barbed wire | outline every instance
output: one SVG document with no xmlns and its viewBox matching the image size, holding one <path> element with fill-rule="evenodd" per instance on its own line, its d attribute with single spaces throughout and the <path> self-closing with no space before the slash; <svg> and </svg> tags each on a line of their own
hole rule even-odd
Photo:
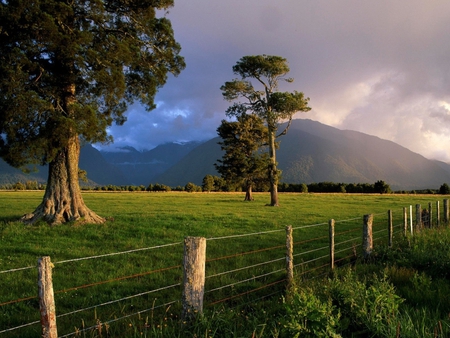
<svg viewBox="0 0 450 338">
<path fill-rule="evenodd" d="M 209 290 L 205 291 L 205 294 L 220 290 L 225 288 L 233 286 L 247 282 L 251 281 L 277 273 L 282 272 L 280 271 L 285 271 L 284 267 L 283 269 L 275 270 L 271 272 L 264 274 L 256 276 L 243 280 L 233 283 L 229 284 L 219 287 Z"/>
<path fill-rule="evenodd" d="M 309 228 L 314 227 L 326 225 L 328 225 L 328 223 L 319 223 L 317 224 L 307 225 L 295 227 L 291 228 L 294 230 Z"/>
<path fill-rule="evenodd" d="M 101 258 L 112 256 L 125 254 L 143 251 L 157 249 L 165 247 L 173 246 L 183 244 L 182 242 L 176 242 L 178 243 L 173 243 L 156 246 L 144 248 L 135 249 L 126 251 L 112 253 L 104 254 L 93 256 L 78 258 L 60 261 L 52 262 L 54 264 L 61 264 L 65 263 L 74 262 L 85 260 Z"/>
<path fill-rule="evenodd" d="M 171 305 L 179 302 L 181 301 L 173 301 L 158 306 L 143 310 L 135 312 L 131 314 L 127 315 L 107 321 L 103 322 L 97 324 L 83 329 L 75 331 L 77 332 L 72 332 L 68 334 L 61 336 L 58 337 L 60 338 L 64 338 L 69 337 L 73 335 L 79 334 L 79 333 L 94 329 L 99 327 L 99 325 L 111 324 L 111 323 L 134 316 L 154 310 L 162 307 Z"/>
<path fill-rule="evenodd" d="M 206 263 L 208 263 L 224 259 L 227 259 L 242 256 L 256 253 L 273 250 L 276 249 L 285 248 L 285 244 L 281 245 L 267 248 L 260 249 L 244 252 L 238 253 L 231 255 L 225 256 L 209 259 L 206 260 Z"/>
<path fill-rule="evenodd" d="M 359 240 L 359 236 L 358 238 L 355 237 L 353 238 L 343 241 L 336 243 L 335 242 L 335 247 L 340 245 L 343 244 L 357 240 Z"/>
<path fill-rule="evenodd" d="M 275 229 L 277 230 L 272 230 L 254 233 L 242 234 L 237 235 L 233 235 L 218 237 L 206 238 L 207 241 L 220 240 L 224 239 L 237 238 L 251 236 L 265 234 L 285 231 L 285 229 Z"/>
<path fill-rule="evenodd" d="M 35 268 L 37 268 L 37 264 L 36 266 L 31 266 L 19 268 L 13 269 L 8 270 L 0 271 L 0 274 L 13 272 L 25 270 Z"/>
<path fill-rule="evenodd" d="M 38 324 L 40 323 L 40 319 L 39 321 L 36 321 L 25 324 L 18 326 L 10 328 L 0 331 L 0 334 L 13 331 L 19 329 L 27 327 L 33 325 Z"/>
<path fill-rule="evenodd" d="M 58 318 L 89 310 L 103 306 L 108 305 L 110 305 L 122 301 L 131 299 L 145 295 L 158 292 L 164 290 L 179 286 L 182 284 L 180 283 L 179 283 L 171 285 L 152 290 L 144 292 L 130 296 L 124 297 L 120 299 L 115 300 L 99 304 L 89 307 L 72 311 L 61 315 L 58 315 L 57 318 Z"/>
<path fill-rule="evenodd" d="M 247 291 L 240 294 L 235 295 L 210 303 L 211 306 L 216 304 L 220 303 L 236 298 L 241 297 L 244 295 L 251 294 L 249 293 L 255 292 L 268 287 L 281 283 L 286 281 L 286 279 L 281 280 L 277 281 L 276 281 L 272 283 Z"/>
<path fill-rule="evenodd" d="M 111 282 L 140 277 L 146 275 L 152 274 L 153 273 L 165 271 L 173 269 L 180 268 L 181 264 L 176 266 L 168 267 L 150 271 L 148 272 L 142 273 L 126 276 L 116 278 L 97 282 L 83 285 L 70 288 L 56 291 L 55 290 L 54 294 L 58 294 L 85 288 L 111 283 Z"/>
<path fill-rule="evenodd" d="M 330 246 L 327 246 L 323 247 L 317 248 L 307 251 L 292 255 L 294 256 L 292 257 L 295 257 L 308 254 L 313 252 L 320 251 L 326 249 L 330 248 L 328 247 Z"/>
<path fill-rule="evenodd" d="M 281 258 L 276 259 L 269 261 L 267 261 L 244 267 L 219 273 L 212 275 L 206 277 L 206 279 L 215 277 L 223 275 L 240 271 L 260 266 L 269 264 L 280 261 L 285 260 L 285 256 Z"/>
<path fill-rule="evenodd" d="M 308 261 L 304 262 L 294 265 L 294 267 L 300 266 L 302 265 L 306 265 L 318 260 L 329 257 L 328 255 L 323 255 L 325 256 L 322 256 L 312 259 Z"/>
</svg>

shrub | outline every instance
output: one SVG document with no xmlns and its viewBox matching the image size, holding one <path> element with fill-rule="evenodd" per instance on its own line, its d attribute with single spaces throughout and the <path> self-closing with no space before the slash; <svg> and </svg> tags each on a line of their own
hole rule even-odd
<svg viewBox="0 0 450 338">
<path fill-rule="evenodd" d="M 298 337 L 332 337 L 337 338 L 342 336 L 336 332 L 340 317 L 340 312 L 332 304 L 330 299 L 323 301 L 317 297 L 312 289 L 304 288 L 303 289 L 294 291 L 289 301 L 285 302 L 285 306 L 287 315 L 287 320 L 284 326 L 289 337 L 297 338 Z"/>
</svg>

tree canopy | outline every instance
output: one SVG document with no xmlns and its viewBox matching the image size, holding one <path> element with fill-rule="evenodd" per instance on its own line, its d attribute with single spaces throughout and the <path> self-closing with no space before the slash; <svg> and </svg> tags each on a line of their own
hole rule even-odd
<svg viewBox="0 0 450 338">
<path fill-rule="evenodd" d="M 222 140 L 219 144 L 224 152 L 222 159 L 219 159 L 215 165 L 216 168 L 228 185 L 240 185 L 244 186 L 246 193 L 245 200 L 249 201 L 253 199 L 252 194 L 252 190 L 256 184 L 267 181 L 267 174 L 268 156 L 266 152 L 261 151 L 267 144 L 267 127 L 265 127 L 261 118 L 255 115 L 247 114 L 242 114 L 237 117 L 236 121 L 231 122 L 223 120 L 217 131 Z"/>
<path fill-rule="evenodd" d="M 128 106 L 137 100 L 149 110 L 155 109 L 154 99 L 158 89 L 166 83 L 168 73 L 178 75 L 185 66 L 184 60 L 180 55 L 180 46 L 175 40 L 170 21 L 165 17 L 157 14 L 173 5 L 173 0 L 130 0 L 126 1 L 108 0 L 0 0 L 0 154 L 11 166 L 22 167 L 28 164 L 50 164 L 47 188 L 43 203 L 48 205 L 33 216 L 45 216 L 46 221 L 59 223 L 84 217 L 89 221 L 102 221 L 86 210 L 77 206 L 81 203 L 77 185 L 79 146 L 79 137 L 88 142 L 109 142 L 113 140 L 107 133 L 107 127 L 113 123 L 122 124 L 126 121 L 125 113 Z M 63 211 L 57 205 L 61 202 L 72 207 Z M 65 190 L 60 196 L 56 196 L 58 190 Z"/>
<path fill-rule="evenodd" d="M 279 172 L 276 167 L 276 138 L 287 133 L 294 114 L 298 112 L 306 112 L 311 109 L 308 105 L 309 99 L 301 92 L 284 92 L 278 91 L 280 81 L 292 83 L 294 79 L 285 77 L 290 70 L 286 59 L 280 56 L 264 55 L 244 56 L 233 67 L 234 74 L 240 77 L 226 83 L 221 87 L 222 95 L 227 101 L 234 102 L 226 111 L 226 115 L 230 117 L 236 117 L 246 114 L 254 114 L 263 120 L 268 129 L 267 140 L 269 151 L 268 177 L 270 182 L 271 200 L 270 206 L 278 206 L 278 199 L 277 188 Z M 288 122 L 283 130 L 279 133 L 278 128 L 281 122 Z M 250 79 L 254 79 L 259 88 L 254 86 Z"/>
</svg>

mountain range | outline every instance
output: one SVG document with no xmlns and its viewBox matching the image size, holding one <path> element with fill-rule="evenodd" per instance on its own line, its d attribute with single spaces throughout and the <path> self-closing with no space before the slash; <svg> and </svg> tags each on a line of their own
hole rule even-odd
<svg viewBox="0 0 450 338">
<path fill-rule="evenodd" d="M 308 119 L 293 120 L 287 135 L 280 138 L 280 146 L 277 152 L 278 167 L 282 170 L 281 182 L 294 183 L 332 182 L 339 183 L 373 183 L 379 180 L 383 180 L 396 190 L 437 189 L 444 183 L 450 182 L 450 164 L 434 160 L 430 160 L 395 143 L 359 132 L 334 128 Z M 190 181 L 200 186 L 206 174 L 218 175 L 213 165 L 223 154 L 219 144 L 220 138 L 216 137 L 206 142 L 170 143 L 160 145 L 150 151 L 139 151 L 131 147 L 125 147 L 110 151 L 100 151 L 88 144 L 81 149 L 79 168 L 86 170 L 91 184 L 106 185 L 148 185 L 152 183 L 159 183 L 174 187 L 183 186 Z M 46 167 L 39 167 L 38 172 L 26 174 L 7 165 L 4 161 L 0 159 L 0 186 L 20 181 L 35 180 L 45 183 L 47 172 Z"/>
</svg>

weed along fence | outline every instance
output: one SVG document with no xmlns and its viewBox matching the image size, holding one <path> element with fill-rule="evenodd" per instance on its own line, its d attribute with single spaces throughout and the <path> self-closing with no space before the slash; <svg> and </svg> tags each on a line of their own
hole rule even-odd
<svg viewBox="0 0 450 338">
<path fill-rule="evenodd" d="M 187 321 L 207 308 L 225 304 L 231 307 L 264 300 L 271 297 L 283 295 L 285 291 L 294 285 L 294 278 L 307 279 L 327 275 L 331 269 L 353 263 L 359 257 L 369 257 L 376 245 L 395 246 L 395 239 L 413 234 L 424 227 L 434 227 L 449 223 L 449 201 L 445 199 L 441 209 L 439 202 L 425 206 L 418 205 L 342 220 L 331 219 L 323 223 L 294 226 L 269 231 L 209 238 L 199 237 L 186 237 L 182 242 L 54 262 L 49 255 L 39 258 L 37 266 L 32 266 L 0 271 L 4 290 L 0 291 L 0 337 L 84 337 L 95 332 L 96 336 L 119 335 L 127 330 L 151 330 L 165 325 L 168 319 Z"/>
</svg>

